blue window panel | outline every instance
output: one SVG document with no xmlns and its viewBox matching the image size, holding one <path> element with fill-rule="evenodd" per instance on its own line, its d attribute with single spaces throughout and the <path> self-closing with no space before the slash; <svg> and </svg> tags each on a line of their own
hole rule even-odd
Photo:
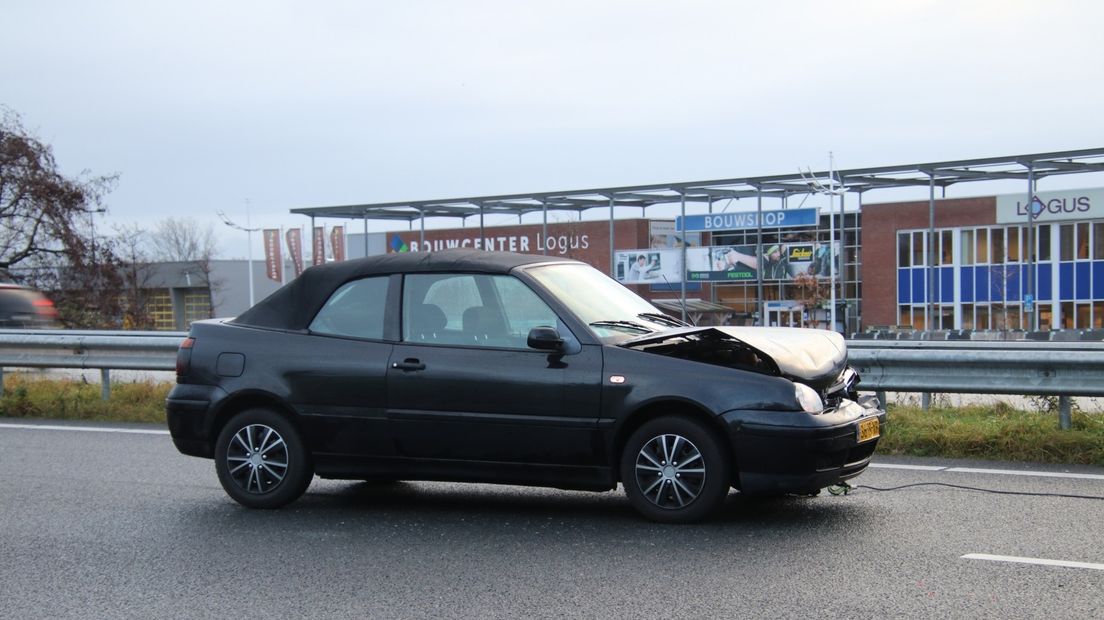
<svg viewBox="0 0 1104 620">
<path fill-rule="evenodd" d="M 1037 266 L 1037 272 L 1036 288 L 1038 301 L 1052 301 L 1052 285 L 1053 281 L 1052 272 L 1052 268 L 1050 263 L 1045 263 Z"/>
<path fill-rule="evenodd" d="M 940 298 L 941 303 L 954 303 L 954 288 L 953 284 L 954 272 L 954 267 L 940 267 Z"/>
<path fill-rule="evenodd" d="M 1072 262 L 1064 262 L 1059 264 L 1059 301 L 1073 300 L 1074 296 L 1074 276 L 1073 272 L 1074 268 Z"/>
<path fill-rule="evenodd" d="M 994 265 L 989 268 L 989 292 L 990 300 L 995 301 L 1002 301 L 1005 297 L 1006 284 L 1004 276 L 1004 265 Z"/>
<path fill-rule="evenodd" d="M 960 270 L 960 296 L 963 303 L 970 303 L 974 301 L 974 267 L 962 267 Z"/>
<path fill-rule="evenodd" d="M 897 279 L 898 301 L 899 304 L 906 304 L 911 303 L 911 289 L 910 270 L 906 268 L 904 269 L 898 269 Z"/>
<path fill-rule="evenodd" d="M 1009 302 L 1022 301 L 1021 292 L 1021 271 L 1019 265 L 1012 265 L 1003 267 L 1003 273 L 1004 285 L 1006 292 L 1006 300 Z"/>
<path fill-rule="evenodd" d="M 926 292 L 927 280 L 925 276 L 926 268 L 912 268 L 912 303 L 925 303 L 927 298 Z"/>
<path fill-rule="evenodd" d="M 1091 263 L 1087 262 L 1078 262 L 1075 266 L 1076 299 L 1081 300 L 1089 300 L 1092 298 L 1091 291 Z"/>
<path fill-rule="evenodd" d="M 979 267 L 975 269 L 975 283 L 976 301 L 983 302 L 990 300 L 989 291 L 989 275 L 988 268 L 984 267 Z"/>
<path fill-rule="evenodd" d="M 1096 300 L 1100 300 L 1104 299 L 1104 261 L 1093 261 L 1093 298 Z"/>
</svg>

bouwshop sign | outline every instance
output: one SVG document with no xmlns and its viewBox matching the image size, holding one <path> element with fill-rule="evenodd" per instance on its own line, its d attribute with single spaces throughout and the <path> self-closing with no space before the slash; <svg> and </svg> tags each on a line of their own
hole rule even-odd
<svg viewBox="0 0 1104 620">
<path fill-rule="evenodd" d="M 996 222 L 1003 224 L 1026 224 L 1030 213 L 1031 220 L 1038 223 L 1066 220 L 1082 220 L 1104 218 L 1104 188 L 1093 189 L 1037 192 L 1029 202 L 1027 193 L 996 196 Z"/>
</svg>

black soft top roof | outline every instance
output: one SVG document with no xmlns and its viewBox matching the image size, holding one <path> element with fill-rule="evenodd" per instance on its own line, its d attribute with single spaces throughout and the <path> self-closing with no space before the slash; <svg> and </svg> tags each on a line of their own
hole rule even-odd
<svg viewBox="0 0 1104 620">
<path fill-rule="evenodd" d="M 467 249 L 454 249 L 427 253 L 395 253 L 321 265 L 307 269 L 299 276 L 230 322 L 237 324 L 277 329 L 304 330 L 332 292 L 346 282 L 368 276 L 400 273 L 457 272 L 503 274 L 519 266 L 538 263 L 559 262 L 577 262 L 570 259 L 545 256 Z"/>
</svg>

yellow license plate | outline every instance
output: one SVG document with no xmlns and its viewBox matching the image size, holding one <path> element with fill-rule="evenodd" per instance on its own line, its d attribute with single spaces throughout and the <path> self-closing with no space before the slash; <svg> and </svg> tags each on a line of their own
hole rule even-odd
<svg viewBox="0 0 1104 620">
<path fill-rule="evenodd" d="M 858 428 L 858 442 L 860 443 L 880 437 L 880 427 L 879 420 L 876 416 L 860 421 Z"/>
</svg>

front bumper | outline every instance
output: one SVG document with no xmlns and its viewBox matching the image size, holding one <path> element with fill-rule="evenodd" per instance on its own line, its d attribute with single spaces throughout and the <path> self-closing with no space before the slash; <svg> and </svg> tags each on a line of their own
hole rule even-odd
<svg viewBox="0 0 1104 620">
<path fill-rule="evenodd" d="M 877 416 L 881 433 L 885 430 L 886 415 L 873 398 L 864 398 L 862 404 L 846 400 L 836 409 L 817 415 L 795 412 L 735 410 L 722 414 L 734 449 L 736 473 L 733 485 L 748 494 L 773 494 L 793 492 L 810 492 L 845 481 L 859 475 L 868 466 L 879 439 L 875 438 L 860 443 L 858 429 L 861 421 Z"/>
</svg>

